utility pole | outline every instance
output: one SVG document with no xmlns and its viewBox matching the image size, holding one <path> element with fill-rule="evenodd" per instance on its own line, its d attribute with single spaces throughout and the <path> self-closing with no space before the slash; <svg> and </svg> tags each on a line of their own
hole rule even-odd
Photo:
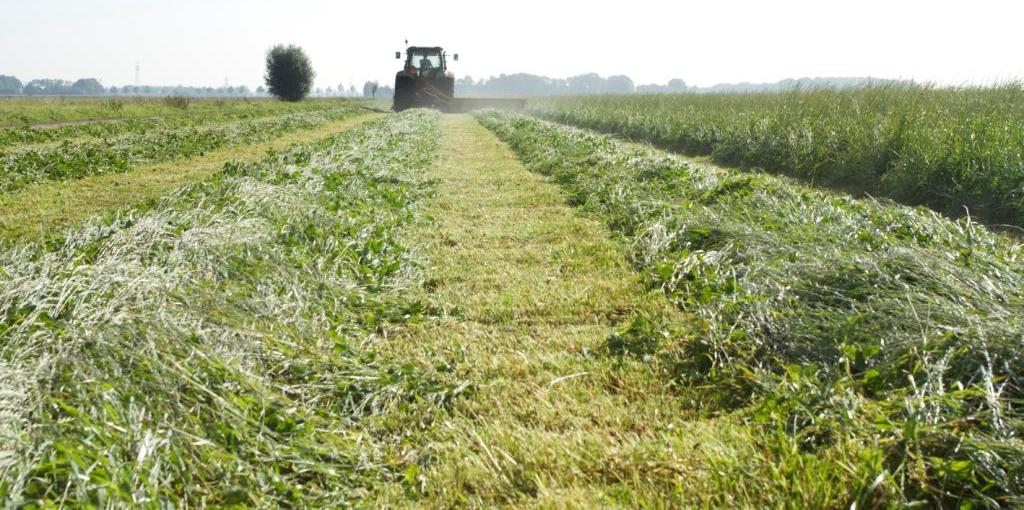
<svg viewBox="0 0 1024 510">
<path fill-rule="evenodd" d="M 135 65 L 135 85 L 136 87 L 141 86 L 140 71 L 140 63 L 138 60 Z"/>
</svg>

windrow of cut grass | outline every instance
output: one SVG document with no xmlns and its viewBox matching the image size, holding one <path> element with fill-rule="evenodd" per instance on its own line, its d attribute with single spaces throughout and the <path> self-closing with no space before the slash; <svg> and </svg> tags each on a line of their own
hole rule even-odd
<svg viewBox="0 0 1024 510">
<path fill-rule="evenodd" d="M 379 114 L 369 113 L 326 123 L 319 127 L 285 134 L 264 142 L 218 149 L 196 157 L 141 166 L 123 173 L 110 173 L 87 176 L 70 182 L 64 181 L 42 182 L 12 193 L 0 195 L 0 237 L 15 242 L 58 242 L 70 227 L 97 215 L 109 215 L 121 210 L 142 207 L 183 186 L 208 179 L 222 170 L 227 162 L 251 162 L 263 160 L 270 153 L 286 150 L 296 145 L 312 143 L 378 118 Z"/>
<path fill-rule="evenodd" d="M 277 111 L 282 112 L 310 107 L 321 108 L 328 104 L 349 101 L 334 99 L 321 99 L 304 101 L 300 103 L 288 103 L 270 99 L 243 99 L 176 97 L 117 97 L 95 98 L 53 97 L 0 97 L 0 127 L 19 127 L 39 124 L 77 122 L 105 119 L 122 119 L 160 116 L 191 115 L 199 116 L 229 112 Z"/>
<path fill-rule="evenodd" d="M 140 165 L 197 156 L 222 147 L 252 144 L 268 140 L 289 132 L 314 128 L 331 121 L 347 118 L 366 112 L 361 106 L 351 103 L 323 110 L 295 113 L 208 126 L 202 125 L 179 127 L 171 125 L 152 131 L 101 140 L 67 141 L 57 145 L 19 149 L 0 155 L 0 166 L 3 170 L 0 180 L 0 192 L 7 193 L 41 181 L 56 181 L 69 180 L 97 174 L 127 171 Z"/>
<path fill-rule="evenodd" d="M 716 467 L 717 474 L 742 486 L 760 486 L 769 480 L 742 480 L 757 475 L 753 465 L 766 465 L 777 474 L 787 470 L 841 485 L 857 506 L 966 502 L 991 506 L 1024 505 L 1024 249 L 966 219 L 952 221 L 926 209 L 894 205 L 817 190 L 768 174 L 725 170 L 583 130 L 509 113 L 483 112 L 477 118 L 508 144 L 529 169 L 552 177 L 584 212 L 604 220 L 631 248 L 631 259 L 650 286 L 659 287 L 697 322 L 677 325 L 658 317 L 637 316 L 629 326 L 607 340 L 607 355 L 662 359 L 667 383 L 687 388 L 682 394 L 710 413 L 728 411 L 761 429 L 759 456 L 737 465 Z"/>
<path fill-rule="evenodd" d="M 180 111 L 152 117 L 130 117 L 109 121 L 101 121 L 52 127 L 23 127 L 0 129 L 0 149 L 17 145 L 51 143 L 74 139 L 119 137 L 130 134 L 143 134 L 150 131 L 178 127 L 205 125 L 221 122 L 237 121 L 275 116 L 292 113 L 323 110 L 338 106 L 355 105 L 355 101 L 344 100 L 327 102 L 313 101 L 291 103 L 263 101 L 235 102 L 227 102 L 219 109 L 202 108 L 198 109 L 187 108 Z"/>
<path fill-rule="evenodd" d="M 987 223 L 1024 226 L 1024 90 L 1019 82 L 999 86 L 950 89 L 899 85 L 872 87 L 858 90 L 801 90 L 776 94 L 646 95 L 531 99 L 529 112 L 546 119 L 616 134 L 689 155 L 710 155 L 716 163 L 786 174 L 817 185 L 887 197 L 911 205 L 926 205 L 955 219 L 969 213 Z"/>
<path fill-rule="evenodd" d="M 374 339 L 389 325 L 417 320 L 426 310 L 407 296 L 422 281 L 410 247 L 401 243 L 401 232 L 418 219 L 418 201 L 430 188 L 421 175 L 437 150 L 439 114 L 419 111 L 387 117 L 323 141 L 276 154 L 261 163 L 234 164 L 208 182 L 183 188 L 148 208 L 74 229 L 56 249 L 33 245 L 0 248 L 0 493 L 8 506 L 21 507 L 225 506 L 306 508 L 344 505 L 375 481 L 402 478 L 391 469 L 399 460 L 386 447 L 401 440 L 360 425 L 376 415 L 402 405 L 412 417 L 417 406 L 443 407 L 458 391 L 416 366 L 382 364 L 374 354 Z"/>
</svg>

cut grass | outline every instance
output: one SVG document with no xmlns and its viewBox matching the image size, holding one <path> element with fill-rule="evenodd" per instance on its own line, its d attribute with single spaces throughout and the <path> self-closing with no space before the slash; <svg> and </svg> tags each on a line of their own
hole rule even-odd
<svg viewBox="0 0 1024 510">
<path fill-rule="evenodd" d="M 316 128 L 329 122 L 363 114 L 366 110 L 350 103 L 321 110 L 292 113 L 215 125 L 167 126 L 157 130 L 130 134 L 120 137 L 74 143 L 67 141 L 56 146 L 15 148 L 11 152 L 0 155 L 3 172 L 0 176 L 0 192 L 9 193 L 39 182 L 72 180 L 96 174 L 125 172 L 142 165 L 197 156 L 229 146 L 239 146 L 267 141 L 289 132 Z"/>
<path fill-rule="evenodd" d="M 387 365 L 373 355 L 374 338 L 390 324 L 422 317 L 423 307 L 406 297 L 421 280 L 397 234 L 417 220 L 416 204 L 428 189 L 421 172 L 431 163 L 437 147 L 437 113 L 420 111 L 391 116 L 309 145 L 299 146 L 256 163 L 233 165 L 210 180 L 181 188 L 149 208 L 87 223 L 54 248 L 35 244 L 0 251 L 0 493 L 7 506 L 19 508 L 221 507 L 310 508 L 346 505 L 373 484 L 400 477 L 386 447 L 398 438 L 364 433 L 361 421 L 399 406 L 429 405 L 442 411 L 458 391 L 424 376 L 419 367 Z"/>
<path fill-rule="evenodd" d="M 352 103 L 349 99 L 310 99 L 297 104 L 268 99 L 190 98 L 182 109 L 182 103 L 162 97 L 115 97 L 101 98 L 49 97 L 0 97 L 0 127 L 16 127 L 43 124 L 60 124 L 116 120 L 160 116 L 202 116 L 210 114 L 277 111 L 281 112 L 301 110 L 311 108 L 319 109 L 332 105 Z"/>
<path fill-rule="evenodd" d="M 221 170 L 228 161 L 251 161 L 261 158 L 269 151 L 279 151 L 292 145 L 311 142 L 353 127 L 375 118 L 377 113 L 335 121 L 311 130 L 288 133 L 270 141 L 215 151 L 198 157 L 146 166 L 125 173 L 94 175 L 68 182 L 45 182 L 8 195 L 0 195 L 0 238 L 18 241 L 41 240 L 61 234 L 63 229 L 93 215 L 109 213 L 155 199 L 170 191 L 183 185 L 205 179 Z"/>
<path fill-rule="evenodd" d="M 33 146 L 37 148 L 64 142 L 80 143 L 88 140 L 101 138 L 106 139 L 176 127 L 193 126 L 283 115 L 283 114 L 326 109 L 333 105 L 340 106 L 344 102 L 328 103 L 311 102 L 282 104 L 271 102 L 252 102 L 225 106 L 219 109 L 182 110 L 177 113 L 151 117 L 130 117 L 97 121 L 83 121 L 38 128 L 25 127 L 9 129 L 0 127 L 0 150 L 5 151 L 11 146 L 22 148 Z M 362 104 L 351 101 L 351 105 Z"/>
<path fill-rule="evenodd" d="M 407 461 L 403 483 L 382 486 L 372 497 L 370 506 L 487 507 L 498 505 L 551 508 L 710 505 L 837 506 L 850 500 L 841 467 L 797 453 L 776 464 L 766 460 L 749 426 L 729 416 L 705 418 L 694 413 L 687 393 L 664 381 L 666 367 L 657 357 L 608 355 L 609 339 L 620 338 L 627 344 L 651 332 L 627 327 L 639 316 L 655 322 L 687 322 L 690 318 L 674 309 L 659 291 L 646 289 L 627 261 L 624 250 L 600 223 L 576 214 L 557 187 L 522 167 L 505 145 L 467 116 L 446 116 L 439 160 L 426 176 L 437 181 L 436 195 L 423 203 L 430 222 L 412 233 L 407 245 L 427 244 L 426 302 L 441 318 L 392 330 L 379 355 L 389 364 L 435 367 L 442 381 L 471 384 L 467 391 L 425 431 L 406 425 L 409 415 L 400 411 L 378 416 L 386 430 L 411 430 L 396 454 Z M 858 450 L 845 444 L 849 452 L 835 454 L 847 460 Z M 642 340 L 656 344 L 669 338 L 647 337 Z"/>
<path fill-rule="evenodd" d="M 790 490 L 809 496 L 778 471 L 759 480 L 749 475 L 754 465 L 803 466 L 802 480 L 833 489 L 826 506 L 905 505 L 911 504 L 1004 506 L 1024 503 L 1024 414 L 1021 407 L 1024 348 L 1024 248 L 965 219 L 955 222 L 929 211 L 817 191 L 785 179 L 701 165 L 643 146 L 515 114 L 482 113 L 479 119 L 510 145 L 530 169 L 552 177 L 585 212 L 606 222 L 631 247 L 630 258 L 652 288 L 660 288 L 681 309 L 693 314 L 679 335 L 668 325 L 643 321 L 607 343 L 609 349 L 631 357 L 638 351 L 671 367 L 664 382 L 684 389 L 682 396 L 708 412 L 732 411 L 758 428 L 759 456 L 718 468 L 736 479 L 730 493 L 761 494 L 748 505 L 776 501 Z M 638 340 L 660 335 L 666 340 L 651 348 Z"/>
</svg>

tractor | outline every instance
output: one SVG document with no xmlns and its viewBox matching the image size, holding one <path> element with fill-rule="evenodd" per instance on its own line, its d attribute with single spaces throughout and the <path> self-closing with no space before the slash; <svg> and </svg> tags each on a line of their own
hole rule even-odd
<svg viewBox="0 0 1024 510">
<path fill-rule="evenodd" d="M 454 98 L 455 77 L 453 73 L 447 69 L 447 53 L 440 47 L 422 47 L 410 46 L 405 53 L 405 63 L 403 69 L 396 74 L 393 103 L 393 110 L 399 112 L 410 108 L 427 107 L 451 113 L 464 112 L 476 109 L 489 108 L 520 110 L 525 108 L 525 99 L 483 98 Z M 402 60 L 402 52 L 395 52 L 395 58 Z M 459 61 L 459 54 L 453 54 L 453 61 Z"/>
</svg>

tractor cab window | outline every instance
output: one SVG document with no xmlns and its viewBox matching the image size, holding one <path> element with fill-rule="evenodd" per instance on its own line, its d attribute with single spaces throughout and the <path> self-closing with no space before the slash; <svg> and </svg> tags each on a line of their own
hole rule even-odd
<svg viewBox="0 0 1024 510">
<path fill-rule="evenodd" d="M 441 66 L 441 59 L 440 54 L 436 53 L 418 52 L 413 52 L 411 60 L 412 60 L 411 64 L 415 67 L 422 70 L 429 69 L 439 69 Z"/>
</svg>

